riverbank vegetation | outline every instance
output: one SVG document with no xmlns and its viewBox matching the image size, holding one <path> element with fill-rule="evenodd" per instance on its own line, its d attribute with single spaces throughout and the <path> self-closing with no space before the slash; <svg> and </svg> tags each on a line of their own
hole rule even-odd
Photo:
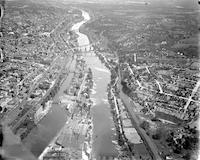
<svg viewBox="0 0 200 160">
<path fill-rule="evenodd" d="M 111 80 L 109 84 L 107 89 L 108 95 L 108 101 L 110 106 L 111 112 L 115 126 L 116 134 L 117 147 L 119 150 L 119 154 L 118 158 L 123 160 L 124 159 L 132 159 L 133 157 L 137 159 L 141 159 L 150 160 L 152 159 L 149 153 L 146 148 L 142 142 L 140 137 L 137 133 L 133 125 L 132 124 L 130 117 L 129 117 L 125 107 L 120 98 L 120 89 L 118 81 L 119 81 L 118 72 L 118 68 L 117 63 L 115 57 L 111 56 L 113 55 L 108 53 L 104 54 L 101 52 L 96 51 L 96 54 L 103 64 L 110 70 L 111 74 Z M 129 123 L 128 128 L 126 128 L 126 127 Z M 140 139 L 138 144 L 138 138 Z"/>
<path fill-rule="evenodd" d="M 88 7 L 94 12 L 95 20 L 88 23 L 84 32 L 91 32 L 91 39 L 99 39 L 100 44 L 96 44 L 94 47 L 100 56 L 101 60 L 105 61 L 108 68 L 114 67 L 121 75 L 121 82 L 123 92 L 131 98 L 134 105 L 133 110 L 137 113 L 141 123 L 141 128 L 144 128 L 149 136 L 158 148 L 161 157 L 186 159 L 189 154 L 191 159 L 197 159 L 197 147 L 195 147 L 198 142 L 194 144 L 192 149 L 183 150 L 178 153 L 174 153 L 174 147 L 168 145 L 166 141 L 167 131 L 175 132 L 183 129 L 182 136 L 188 132 L 182 127 L 189 124 L 192 129 L 197 125 L 199 114 L 199 93 L 200 87 L 198 70 L 199 66 L 197 60 L 199 56 L 197 48 L 198 37 L 197 18 L 197 8 L 189 6 L 179 7 L 178 6 L 164 3 L 158 6 L 155 4 L 125 4 L 104 6 L 92 4 Z M 112 54 L 118 64 L 110 65 L 109 57 L 108 53 Z M 199 134 L 189 135 L 197 138 Z M 190 30 L 191 26 L 194 29 Z M 197 133 L 199 131 L 195 129 Z"/>
<path fill-rule="evenodd" d="M 0 88 L 4 90 L 1 94 L 0 103 L 0 116 L 1 120 L 8 124 L 15 134 L 18 134 L 23 141 L 31 131 L 37 126 L 37 122 L 35 120 L 35 114 L 41 106 L 45 110 L 48 102 L 52 100 L 57 93 L 63 81 L 66 77 L 68 73 L 68 68 L 66 68 L 68 62 L 71 58 L 70 47 L 73 47 L 73 40 L 77 38 L 69 31 L 72 23 L 81 20 L 80 15 L 81 12 L 75 9 L 65 6 L 54 5 L 50 3 L 47 4 L 42 2 L 24 1 L 18 0 L 20 1 L 9 1 L 5 3 L 5 15 L 1 22 L 0 35 L 0 64 L 1 72 L 0 76 L 1 82 Z M 67 41 L 71 41 L 71 43 L 67 45 Z"/>
<path fill-rule="evenodd" d="M 82 57 L 77 58 L 76 68 L 69 88 L 65 89 L 64 90 L 65 95 L 60 98 L 61 103 L 64 107 L 68 114 L 67 113 L 68 118 L 67 122 L 58 136 L 56 140 L 52 145 L 54 146 L 46 152 L 43 158 L 50 156 L 54 156 L 52 151 L 57 149 L 60 145 L 63 146 L 59 152 L 66 155 L 66 158 L 76 159 L 82 157 L 83 155 L 89 159 L 91 159 L 92 155 L 92 133 L 93 127 L 91 115 L 91 107 L 93 103 L 90 98 L 91 91 L 93 87 L 93 77 L 91 69 L 87 67 L 86 63 Z"/>
</svg>

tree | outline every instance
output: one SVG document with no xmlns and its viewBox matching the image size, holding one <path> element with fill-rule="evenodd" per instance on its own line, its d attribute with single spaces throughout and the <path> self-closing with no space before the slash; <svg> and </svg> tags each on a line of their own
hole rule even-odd
<svg viewBox="0 0 200 160">
<path fill-rule="evenodd" d="M 157 134 L 152 135 L 152 138 L 156 140 L 159 140 L 161 138 L 161 134 L 159 133 L 155 133 Z"/>
<path fill-rule="evenodd" d="M 151 138 L 158 140 L 162 137 L 162 133 L 161 129 L 157 129 L 155 134 L 151 136 L 153 137 Z"/>
<path fill-rule="evenodd" d="M 140 125 L 140 127 L 144 129 L 145 130 L 149 129 L 149 123 L 147 121 L 143 121 Z"/>
<path fill-rule="evenodd" d="M 182 158 L 184 158 L 186 160 L 190 160 L 190 158 L 191 156 L 189 152 L 188 151 L 185 155 L 184 154 Z"/>
</svg>

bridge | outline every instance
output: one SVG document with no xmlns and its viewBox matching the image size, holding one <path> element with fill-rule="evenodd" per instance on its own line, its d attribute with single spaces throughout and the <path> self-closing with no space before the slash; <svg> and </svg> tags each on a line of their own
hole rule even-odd
<svg viewBox="0 0 200 160">
<path fill-rule="evenodd" d="M 97 158 L 97 160 L 117 160 L 118 158 L 117 159 L 116 155 L 99 155 Z"/>
<path fill-rule="evenodd" d="M 69 41 L 65 41 L 65 39 L 64 41 L 68 47 L 70 49 L 65 50 L 65 52 L 69 52 L 78 53 L 76 52 L 81 53 L 87 53 L 93 51 L 94 51 L 94 47 L 100 44 L 100 41 L 95 42 L 85 45 L 77 46 L 73 47 L 70 46 L 70 44 L 73 46 L 75 45 L 73 43 L 72 45 Z M 65 38 L 61 38 L 63 39 Z"/>
<path fill-rule="evenodd" d="M 94 49 L 92 45 L 87 45 L 79 47 L 79 49 L 75 51 L 75 54 L 79 55 L 77 56 L 82 56 L 80 55 L 85 56 L 94 56 Z"/>
</svg>

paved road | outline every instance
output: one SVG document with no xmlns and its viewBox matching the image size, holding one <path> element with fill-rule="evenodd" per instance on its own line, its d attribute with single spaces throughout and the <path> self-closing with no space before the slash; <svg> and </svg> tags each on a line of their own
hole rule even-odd
<svg viewBox="0 0 200 160">
<path fill-rule="evenodd" d="M 56 143 L 60 144 L 63 146 L 71 148 L 77 148 L 78 151 L 78 148 L 81 154 L 81 150 L 80 145 L 83 143 L 87 126 L 79 120 L 83 119 L 81 118 L 75 116 L 73 119 L 69 118 L 65 125 L 58 133 L 50 143 L 46 149 L 45 149 L 41 155 L 40 154 L 39 160 L 42 160 L 42 157 L 50 150 L 51 150 Z M 76 63 L 74 59 L 69 67 L 69 70 L 70 72 L 66 79 L 62 85 L 61 89 L 59 90 L 60 94 L 59 92 L 54 98 L 54 101 L 59 101 L 61 95 L 66 89 L 70 87 L 70 83 L 73 77 L 75 69 Z M 85 83 L 85 77 L 84 80 L 83 79 L 82 84 L 79 91 L 81 92 Z M 81 94 L 78 94 L 78 99 L 80 95 L 81 97 Z M 74 105 L 77 103 L 75 102 L 72 104 Z M 81 156 L 80 154 L 79 158 Z M 82 118 L 84 119 L 86 118 Z"/>
<path fill-rule="evenodd" d="M 127 110 L 130 115 L 131 120 L 135 129 L 136 129 L 138 134 L 139 134 L 143 141 L 145 145 L 148 148 L 149 152 L 154 160 L 162 160 L 162 159 L 159 154 L 158 152 L 158 148 L 157 147 L 154 143 L 146 133 L 145 130 L 142 129 L 139 125 L 140 123 L 138 118 L 135 112 L 134 111 L 134 107 L 132 102 L 131 104 L 131 98 L 127 96 L 127 95 L 123 93 L 122 88 L 122 87 L 119 82 L 120 90 L 120 97 L 125 106 Z M 121 79 L 120 74 L 119 75 L 119 79 Z M 121 82 L 121 80 L 118 81 Z"/>
<path fill-rule="evenodd" d="M 163 90 L 158 80 L 155 80 L 157 84 L 159 87 L 160 93 L 163 93 Z"/>
<path fill-rule="evenodd" d="M 159 92 L 161 94 L 169 96 L 174 97 L 181 99 L 188 100 L 186 101 L 200 103 L 200 101 L 193 100 L 192 98 L 194 96 L 194 94 L 192 94 L 192 97 L 189 97 L 190 98 L 175 95 L 170 93 L 163 92 L 163 91 L 160 85 L 159 81 L 156 80 L 156 82 L 159 86 L 160 91 Z M 149 89 L 149 88 L 143 86 L 140 82 L 141 81 L 136 80 L 136 81 L 141 89 L 145 88 L 146 89 L 151 91 L 158 92 L 158 91 L 153 89 Z M 197 82 L 197 84 L 193 90 L 193 93 L 196 93 L 197 90 L 200 84 L 200 82 Z M 134 75 L 132 70 L 128 63 L 124 63 L 127 64 L 128 69 L 132 75 Z M 187 108 L 186 105 L 185 108 Z"/>
<path fill-rule="evenodd" d="M 58 56 L 52 63 L 48 69 L 48 70 L 44 72 L 41 78 L 33 84 L 32 85 L 30 88 L 28 93 L 23 99 L 20 103 L 21 104 L 17 104 L 14 108 L 15 109 L 13 109 L 5 115 L 4 120 L 1 120 L 5 123 L 3 124 L 8 124 L 12 122 L 15 118 L 16 120 L 16 118 L 21 111 L 20 108 L 24 108 L 23 107 L 27 102 L 27 98 L 30 97 L 31 93 L 37 88 L 40 83 L 48 73 L 49 72 L 51 72 L 51 70 L 54 66 L 59 58 Z"/>
<path fill-rule="evenodd" d="M 133 107 L 131 103 L 130 103 L 131 101 L 132 100 L 121 91 L 120 93 L 120 97 L 122 100 L 124 104 L 127 109 L 127 110 L 131 116 L 131 120 L 132 120 L 134 126 L 138 133 L 141 137 L 144 142 L 144 143 L 148 148 L 150 152 L 150 153 L 154 160 L 162 160 L 162 159 L 159 154 L 158 151 L 157 147 L 152 141 L 150 138 L 142 128 L 140 128 L 139 123 L 138 117 L 136 115 L 133 109 L 134 105 Z"/>
<path fill-rule="evenodd" d="M 193 101 L 192 98 L 194 96 L 198 89 L 200 85 L 200 81 L 199 79 L 195 86 L 192 92 L 192 93 L 189 98 L 185 106 L 184 107 L 184 111 L 183 116 L 184 116 L 191 101 Z"/>
<path fill-rule="evenodd" d="M 26 113 L 27 114 L 25 114 L 21 117 L 20 118 L 14 125 L 14 126 L 11 127 L 15 130 L 26 118 L 33 110 L 35 108 L 36 108 L 37 111 L 38 107 L 40 107 L 40 105 L 44 99 L 48 96 L 52 89 L 52 88 L 56 86 L 58 81 L 59 81 L 60 77 L 62 73 L 63 69 L 65 69 L 65 67 L 69 65 L 69 64 L 70 63 L 71 66 L 72 62 L 71 64 L 68 60 L 68 63 L 66 63 L 66 64 L 62 66 L 62 68 L 59 73 L 56 79 L 56 81 L 53 87 L 51 87 L 41 99 L 35 106 L 36 107 L 31 107 Z M 64 59 L 66 60 L 69 58 L 67 57 Z"/>
</svg>

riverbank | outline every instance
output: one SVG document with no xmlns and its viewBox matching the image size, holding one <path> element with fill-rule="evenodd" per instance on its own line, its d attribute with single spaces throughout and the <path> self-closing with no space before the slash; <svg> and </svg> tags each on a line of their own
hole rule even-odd
<svg viewBox="0 0 200 160">
<path fill-rule="evenodd" d="M 93 85 L 92 78 L 92 73 L 90 69 L 88 70 L 83 59 L 78 59 L 79 63 L 75 72 L 75 76 L 74 76 L 69 89 L 64 90 L 66 96 L 62 96 L 59 100 L 63 107 L 68 113 L 68 119 L 65 125 L 45 150 L 40 156 L 39 159 L 42 159 L 49 156 L 53 156 L 54 151 L 58 152 L 67 158 L 76 159 L 81 159 L 83 153 L 89 160 L 90 154 L 91 138 L 91 134 L 92 127 L 91 122 L 90 109 L 92 104 L 90 98 L 91 89 Z"/>
<path fill-rule="evenodd" d="M 89 56 L 85 55 L 83 58 L 89 68 L 90 66 L 93 77 L 93 85 L 94 83 L 93 91 L 89 97 L 92 100 L 90 116 L 88 113 L 86 117 L 81 117 L 85 114 L 83 107 L 86 105 L 82 104 L 85 100 L 79 97 L 77 103 L 81 103 L 75 105 L 72 110 L 71 118 L 73 121 L 69 120 L 54 143 L 53 148 L 49 146 L 50 150 L 47 155 L 52 153 L 59 150 L 59 153 L 64 151 L 70 153 L 65 156 L 81 159 L 91 159 L 114 158 L 118 157 L 117 145 L 115 143 L 116 138 L 115 133 L 116 133 L 109 106 L 107 98 L 107 86 L 110 82 L 110 72 L 106 68 L 96 56 L 92 51 Z M 72 29 L 78 36 L 77 43 L 79 47 L 85 45 L 89 46 L 90 42 L 87 36 L 79 32 L 80 27 L 85 23 L 90 20 L 90 15 L 86 12 L 82 11 L 82 14 L 85 20 L 74 25 Z M 73 92 L 75 91 L 83 87 L 76 88 L 64 92 L 68 94 L 72 92 L 76 93 L 72 96 L 78 96 L 81 92 Z M 81 128 L 81 133 L 76 131 Z M 82 59 L 80 55 L 78 57 Z M 90 104 L 89 102 L 85 104 Z M 80 121 L 80 116 L 82 119 Z M 84 135 L 86 135 L 84 139 Z"/>
<path fill-rule="evenodd" d="M 118 139 L 118 144 L 120 147 L 121 152 L 121 156 L 126 158 L 132 156 L 131 158 L 134 159 L 152 159 L 147 147 L 146 146 L 143 142 L 140 136 L 137 132 L 135 128 L 135 123 L 132 122 L 131 116 L 125 106 L 123 99 L 120 94 L 121 90 L 120 88 L 121 88 L 120 80 L 117 73 L 118 69 L 114 67 L 115 65 L 116 67 L 117 63 L 103 55 L 97 52 L 96 54 L 99 58 L 111 72 L 111 82 L 108 88 L 108 95 L 110 100 L 109 100 L 111 107 L 111 111 L 113 115 L 114 123 L 115 121 L 116 132 L 118 136 L 117 141 Z"/>
<path fill-rule="evenodd" d="M 123 130 L 121 125 L 121 127 L 119 125 L 119 123 L 117 123 L 117 119 L 115 119 L 116 115 L 114 115 L 114 112 L 115 113 L 113 109 L 115 108 L 111 108 L 112 111 L 111 112 L 113 115 L 113 118 L 115 125 L 116 132 L 115 130 L 116 134 L 117 132 L 116 136 L 117 134 L 116 140 L 118 141 L 117 144 L 118 145 L 122 147 L 120 148 L 124 148 L 120 150 L 122 151 L 122 153 L 123 158 L 128 157 L 131 159 L 129 156 L 130 156 L 131 150 L 130 152 L 131 148 L 131 147 L 128 146 L 130 145 L 127 145 L 127 139 L 124 134 L 122 130 Z M 139 150 L 139 152 L 137 156 L 138 158 L 142 158 L 142 157 L 138 156 L 139 154 L 143 154 L 143 158 L 150 158 L 151 160 L 151 157 L 150 157 L 148 152 L 145 147 L 143 143 L 143 147 L 142 148 L 140 144 L 140 148 L 139 146 L 137 147 L 141 149 L 137 150 L 137 153 Z M 114 68 L 111 67 L 112 63 L 110 63 L 110 60 L 108 64 L 107 59 L 100 54 L 96 53 L 98 54 L 96 54 L 104 65 L 112 72 L 112 69 Z M 81 30 L 87 34 L 89 34 L 90 41 L 91 40 L 93 40 L 91 33 L 87 29 L 81 28 Z M 129 134 L 127 133 L 131 131 L 130 130 L 126 130 L 126 134 Z M 144 153 L 144 150 L 146 150 L 146 153 Z M 125 150 L 124 149 L 127 148 L 127 151 Z M 112 106 L 112 103 L 109 104 Z M 111 79 L 112 81 L 112 77 L 111 75 Z M 121 130 L 120 132 L 120 128 L 121 128 Z M 120 138 L 121 136 L 122 138 L 122 139 Z M 140 151 L 143 150 L 143 152 Z M 123 144 L 125 144 L 126 142 L 126 145 Z M 125 147 L 126 146 L 128 147 Z"/>
<path fill-rule="evenodd" d="M 49 143 L 55 136 L 64 125 L 68 117 L 67 114 L 69 113 L 63 108 L 63 104 L 59 103 L 58 104 L 60 97 L 62 97 L 64 94 L 64 90 L 65 90 L 70 87 L 70 85 L 74 75 L 74 72 L 75 68 L 73 68 L 66 78 L 62 83 L 59 90 L 52 100 L 52 103 L 50 108 L 47 114 L 41 119 L 37 125 L 31 132 L 23 141 L 23 144 L 37 157 L 38 157 Z"/>
<path fill-rule="evenodd" d="M 94 127 L 93 129 L 92 148 L 93 158 L 100 159 L 103 157 L 111 158 L 118 157 L 118 152 L 116 148 L 115 141 L 115 131 L 114 124 L 110 110 L 107 98 L 107 85 L 109 84 L 110 80 L 110 72 L 106 68 L 96 56 L 94 52 L 90 52 L 88 56 L 87 57 L 87 53 L 84 57 L 85 60 L 88 65 L 92 70 L 94 78 L 94 89 L 93 93 L 91 97 L 94 103 L 92 107 L 91 113 Z M 85 44 L 89 45 L 90 43 L 88 36 L 78 33 L 80 35 L 81 40 L 79 42 L 85 41 L 84 42 L 83 44 Z M 89 16 L 87 12 L 83 12 L 83 16 Z M 94 41 L 91 41 L 91 45 L 92 43 Z"/>
</svg>

